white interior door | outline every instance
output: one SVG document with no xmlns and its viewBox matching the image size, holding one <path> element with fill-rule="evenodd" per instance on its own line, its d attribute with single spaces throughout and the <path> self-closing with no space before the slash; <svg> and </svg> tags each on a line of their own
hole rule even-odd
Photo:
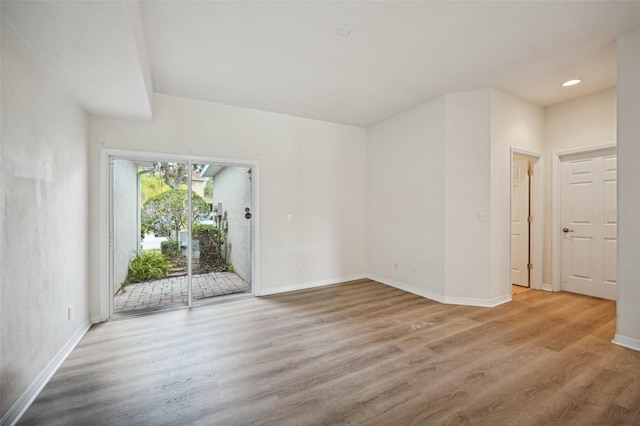
<svg viewBox="0 0 640 426">
<path fill-rule="evenodd" d="M 561 187 L 560 200 L 562 229 L 556 231 L 561 233 L 561 290 L 614 300 L 616 296 L 616 161 L 615 149 L 605 152 L 575 155 L 563 158 L 561 164 Z"/>
<path fill-rule="evenodd" d="M 511 245 L 512 283 L 521 286 L 529 287 L 529 271 L 527 267 L 529 260 L 529 178 L 528 174 L 529 166 L 529 159 L 521 157 L 514 157 L 513 163 L 512 184 L 512 241 Z"/>
</svg>

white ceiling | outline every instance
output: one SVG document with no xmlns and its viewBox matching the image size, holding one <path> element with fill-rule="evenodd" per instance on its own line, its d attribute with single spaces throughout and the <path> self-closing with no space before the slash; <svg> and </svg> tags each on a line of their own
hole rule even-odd
<svg viewBox="0 0 640 426">
<path fill-rule="evenodd" d="M 128 112 L 131 104 L 144 103 L 143 88 L 150 89 L 144 66 L 148 58 L 155 92 L 366 127 L 448 92 L 493 87 L 538 104 L 546 106 L 615 86 L 615 38 L 640 25 L 640 2 L 548 2 L 476 1 L 410 2 L 388 1 L 362 2 L 291 2 L 141 1 L 139 9 L 116 2 L 17 2 L 8 10 L 3 1 L 3 15 L 20 32 L 47 66 L 89 111 L 100 115 L 136 118 L 136 112 Z M 574 77 L 584 78 L 582 85 L 562 89 L 559 83 Z M 336 32 L 344 23 L 354 27 L 351 36 L 341 37 Z M 113 16 L 118 4 L 127 11 L 128 21 Z M 138 72 L 137 79 L 127 72 L 100 72 L 101 67 Z M 100 87 L 106 87 L 114 96 L 93 96 Z M 132 102 L 127 101 L 121 92 L 127 92 Z M 76 78 L 83 74 L 87 81 Z"/>
<path fill-rule="evenodd" d="M 84 2 L 44 1 L 1 1 L 3 20 L 11 25 L 62 86 L 91 114 L 138 120 L 148 120 L 152 117 L 150 100 L 153 92 L 139 7 L 135 2 L 98 1 Z"/>
</svg>

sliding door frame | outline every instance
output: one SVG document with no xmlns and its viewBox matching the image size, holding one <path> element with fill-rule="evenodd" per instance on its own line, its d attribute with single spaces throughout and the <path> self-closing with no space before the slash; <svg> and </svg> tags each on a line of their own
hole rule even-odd
<svg viewBox="0 0 640 426">
<path fill-rule="evenodd" d="M 253 294 L 260 294 L 260 195 L 260 177 L 259 162 L 255 160 L 221 158 L 178 154 L 174 154 L 102 148 L 100 152 L 100 169 L 98 224 L 99 251 L 98 256 L 99 280 L 95 285 L 98 311 L 92 315 L 93 322 L 101 322 L 109 320 L 113 315 L 113 296 L 115 290 L 113 280 L 113 201 L 112 160 L 147 161 L 188 163 L 190 168 L 193 163 L 202 163 L 233 167 L 246 167 L 252 169 L 251 191 L 252 213 L 250 254 L 251 258 L 251 289 Z M 191 280 L 191 230 L 189 227 L 188 236 L 189 280 Z M 189 300 L 188 307 L 191 308 L 191 283 L 189 283 Z M 188 190 L 188 202 L 191 207 L 191 195 Z M 189 188 L 191 185 L 191 175 L 188 179 Z"/>
</svg>

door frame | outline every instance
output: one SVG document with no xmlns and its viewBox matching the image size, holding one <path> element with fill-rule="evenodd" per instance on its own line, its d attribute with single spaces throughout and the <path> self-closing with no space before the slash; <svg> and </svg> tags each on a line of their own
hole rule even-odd
<svg viewBox="0 0 640 426">
<path fill-rule="evenodd" d="M 561 290 L 561 240 L 561 221 L 560 217 L 561 211 L 560 201 L 561 183 L 560 170 L 562 158 L 572 155 L 592 153 L 596 153 L 613 149 L 617 149 L 616 143 L 607 144 L 552 153 L 552 211 L 551 226 L 552 248 L 552 291 L 557 292 Z"/>
<path fill-rule="evenodd" d="M 99 185 L 99 195 L 98 229 L 97 236 L 99 240 L 98 264 L 99 278 L 97 285 L 98 318 L 92 318 L 92 322 L 101 322 L 109 320 L 113 314 L 113 281 L 112 256 L 111 252 L 112 240 L 111 232 L 113 223 L 112 200 L 112 189 L 110 160 L 113 156 L 121 160 L 134 160 L 206 163 L 234 167 L 247 167 L 252 169 L 252 214 L 251 245 L 250 249 L 251 260 L 252 294 L 260 294 L 260 169 L 258 160 L 235 159 L 181 154 L 172 154 L 155 152 L 102 148 L 100 152 Z"/>
<path fill-rule="evenodd" d="M 531 270 L 529 281 L 529 288 L 539 290 L 543 289 L 542 279 L 543 273 L 543 248 L 544 226 L 544 200 L 543 196 L 544 182 L 544 175 L 543 158 L 542 154 L 511 147 L 510 160 L 509 199 L 509 260 L 508 264 L 509 272 L 509 280 L 512 281 L 512 220 L 513 190 L 512 186 L 513 174 L 513 163 L 515 155 L 525 156 L 531 158 L 532 162 L 533 176 L 531 181 L 530 196 L 530 208 L 534 219 L 531 225 L 529 239 L 530 237 L 530 259 L 534 266 Z"/>
</svg>

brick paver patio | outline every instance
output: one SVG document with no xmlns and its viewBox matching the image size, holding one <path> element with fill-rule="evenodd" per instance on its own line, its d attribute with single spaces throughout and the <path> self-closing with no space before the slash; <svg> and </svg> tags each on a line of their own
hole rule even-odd
<svg viewBox="0 0 640 426">
<path fill-rule="evenodd" d="M 149 282 L 126 285 L 124 292 L 119 291 L 114 298 L 114 314 L 129 313 L 145 310 L 152 310 L 186 305 L 188 300 L 187 277 L 186 275 Z M 250 285 L 233 272 L 215 272 L 193 276 L 192 294 L 195 301 L 218 296 L 240 293 L 247 293 L 251 291 Z"/>
</svg>

